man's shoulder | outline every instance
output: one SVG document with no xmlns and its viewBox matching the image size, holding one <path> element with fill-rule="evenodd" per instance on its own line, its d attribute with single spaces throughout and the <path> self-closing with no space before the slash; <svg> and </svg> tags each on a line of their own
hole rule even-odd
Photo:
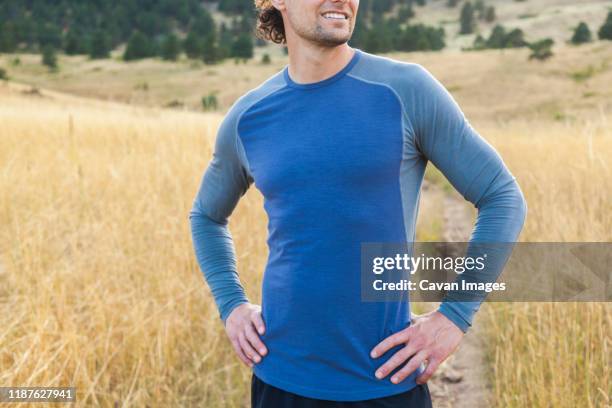
<svg viewBox="0 0 612 408">
<path fill-rule="evenodd" d="M 277 91 L 285 87 L 285 81 L 283 75 L 283 70 L 281 70 L 268 78 L 255 88 L 251 89 L 241 96 L 232 104 L 227 113 L 227 117 L 234 120 L 238 120 L 243 113 L 256 103 Z"/>
<path fill-rule="evenodd" d="M 407 91 L 413 91 L 419 87 L 422 83 L 432 76 L 430 72 L 422 65 L 416 62 L 401 60 L 387 56 L 378 55 L 362 51 L 362 57 L 360 63 L 356 65 L 350 74 L 353 77 L 367 82 L 376 83 L 390 87 L 401 96 L 405 96 Z"/>
</svg>

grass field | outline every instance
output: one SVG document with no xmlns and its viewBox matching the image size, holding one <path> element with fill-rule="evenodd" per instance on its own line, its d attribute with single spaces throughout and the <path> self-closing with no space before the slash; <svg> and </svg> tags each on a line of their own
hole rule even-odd
<svg viewBox="0 0 612 408">
<path fill-rule="evenodd" d="M 222 115 L 131 107 L 44 92 L 42 97 L 22 94 L 17 86 L 0 85 L 0 354 L 0 385 L 75 385 L 78 389 L 79 405 L 117 406 L 246 406 L 249 372 L 235 358 L 194 258 L 187 216 Z M 567 88 L 552 88 L 548 98 L 560 95 L 563 118 L 546 111 L 521 115 L 523 108 L 540 105 L 539 92 L 515 91 L 522 99 L 513 101 L 505 92 L 513 85 L 502 79 L 478 88 L 465 76 L 469 63 L 459 63 L 455 79 L 450 68 L 434 65 L 434 55 L 418 54 L 449 84 L 463 84 L 455 91 L 465 104 L 468 116 L 477 118 L 479 131 L 498 149 L 518 179 L 528 201 L 529 214 L 521 239 L 525 241 L 612 241 L 612 141 L 609 90 L 600 81 L 611 76 L 601 44 L 592 46 L 590 61 L 580 61 L 581 49 L 552 65 L 515 65 L 535 86 L 545 72 L 558 72 L 550 81 Z M 490 373 L 496 407 L 603 407 L 612 405 L 610 381 L 612 310 L 609 304 L 529 304 L 489 304 L 484 307 L 489 337 Z M 259 193 L 252 189 L 244 198 L 231 221 L 242 279 L 252 301 L 258 301 L 261 272 L 266 259 L 265 234 L 266 221 Z M 581 83 L 568 75 L 589 64 L 606 68 Z M 434 220 L 436 204 L 427 203 L 431 208 L 420 215 L 421 235 Z M 586 89 L 599 95 L 592 106 L 572 97 Z M 481 78 L 495 78 L 500 62 L 481 66 Z M 499 59 L 523 61 L 523 54 L 499 53 Z M 483 94 L 500 104 L 483 103 Z M 498 119 L 489 121 L 479 120 L 488 116 Z"/>
<path fill-rule="evenodd" d="M 488 304 L 484 327 L 490 340 L 490 367 L 494 390 L 494 399 L 500 407 L 609 407 L 612 393 L 610 366 L 612 357 L 612 308 L 610 303 L 526 303 L 504 304 Z M 586 121 L 575 126 L 530 123 L 497 130 L 491 129 L 488 133 L 517 177 L 529 204 L 528 218 L 521 236 L 522 241 L 568 242 L 585 241 L 612 241 L 612 136 L 609 116 L 602 116 L 598 119 Z"/>
</svg>

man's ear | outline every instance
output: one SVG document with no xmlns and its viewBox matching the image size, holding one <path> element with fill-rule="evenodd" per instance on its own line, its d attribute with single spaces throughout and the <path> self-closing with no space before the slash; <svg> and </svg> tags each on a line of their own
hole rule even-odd
<svg viewBox="0 0 612 408">
<path fill-rule="evenodd" d="M 280 11 L 285 10 L 286 8 L 285 0 L 271 0 L 271 3 L 273 7 Z"/>
</svg>

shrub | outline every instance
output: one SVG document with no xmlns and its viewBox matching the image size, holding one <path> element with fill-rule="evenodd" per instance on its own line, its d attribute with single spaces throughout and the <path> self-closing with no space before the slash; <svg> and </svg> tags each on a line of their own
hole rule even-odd
<svg viewBox="0 0 612 408">
<path fill-rule="evenodd" d="M 607 16 L 606 20 L 602 26 L 600 28 L 598 33 L 599 39 L 606 40 L 612 40 L 612 11 L 610 11 Z"/>
<path fill-rule="evenodd" d="M 218 107 L 218 101 L 216 95 L 216 91 L 213 91 L 207 95 L 202 98 L 202 105 L 203 109 L 207 111 L 216 110 Z"/>
<path fill-rule="evenodd" d="M 587 24 L 581 21 L 576 28 L 572 37 L 571 42 L 574 44 L 579 44 L 586 43 L 591 41 L 591 33 L 589 28 Z"/>
<path fill-rule="evenodd" d="M 545 60 L 549 58 L 553 55 L 551 48 L 554 42 L 551 38 L 546 38 L 529 44 L 529 48 L 533 51 L 529 57 L 529 59 Z"/>
</svg>

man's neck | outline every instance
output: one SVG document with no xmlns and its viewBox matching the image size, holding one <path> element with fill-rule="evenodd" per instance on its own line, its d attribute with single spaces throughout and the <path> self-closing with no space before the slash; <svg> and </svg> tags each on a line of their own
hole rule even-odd
<svg viewBox="0 0 612 408">
<path fill-rule="evenodd" d="M 294 47 L 289 53 L 289 74 L 292 80 L 297 83 L 312 83 L 324 80 L 334 75 L 347 65 L 353 57 L 355 50 L 348 45 L 348 42 L 335 47 Z"/>
</svg>

